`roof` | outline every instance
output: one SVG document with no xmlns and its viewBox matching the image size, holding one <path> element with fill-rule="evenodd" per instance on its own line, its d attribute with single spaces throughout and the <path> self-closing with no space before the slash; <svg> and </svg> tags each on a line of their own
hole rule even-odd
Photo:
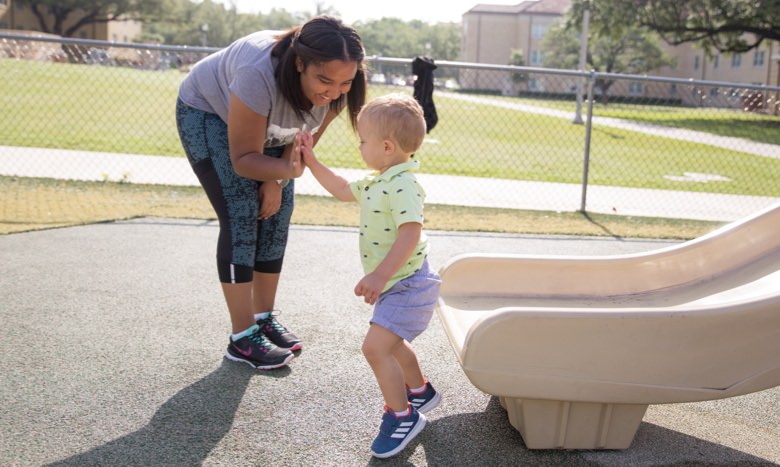
<svg viewBox="0 0 780 467">
<path fill-rule="evenodd" d="M 527 0 L 514 5 L 477 4 L 464 14 L 474 13 L 481 14 L 519 14 L 523 13 L 534 14 L 551 14 L 560 15 L 564 14 L 571 4 L 573 0 Z"/>
</svg>

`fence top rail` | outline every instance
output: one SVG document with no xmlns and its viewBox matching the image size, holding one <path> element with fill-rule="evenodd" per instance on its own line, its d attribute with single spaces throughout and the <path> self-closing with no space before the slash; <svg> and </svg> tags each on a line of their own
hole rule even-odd
<svg viewBox="0 0 780 467">
<path fill-rule="evenodd" d="M 127 48 L 176 52 L 187 52 L 210 53 L 220 50 L 220 48 L 214 47 L 191 46 L 169 45 L 141 43 L 136 43 L 118 42 L 76 38 L 71 38 L 52 35 L 36 35 L 5 33 L 0 32 L 0 39 L 40 42 L 45 42 L 102 47 L 110 47 Z"/>
<path fill-rule="evenodd" d="M 600 72 L 593 70 L 588 71 L 559 69 L 536 67 L 460 62 L 440 60 L 435 62 L 438 66 L 478 70 L 516 72 L 575 76 L 595 80 L 624 80 L 691 85 L 723 87 L 733 87 L 780 92 L 780 86 L 769 86 L 765 84 L 758 84 L 700 80 L 689 78 L 681 78 L 641 75 Z M 406 59 L 371 56 L 366 58 L 366 61 L 383 64 L 411 64 L 412 59 Z"/>
<path fill-rule="evenodd" d="M 713 87 L 729 87 L 776 92 L 780 92 L 780 86 L 772 86 L 761 84 L 701 80 L 690 78 L 680 78 L 600 72 L 594 70 L 586 71 L 523 66 L 488 64 L 440 60 L 435 62 L 438 66 L 462 69 L 538 74 L 547 74 L 580 77 L 590 80 L 624 80 Z M 175 52 L 185 52 L 212 53 L 221 49 L 217 47 L 189 46 L 117 42 L 88 39 L 69 38 L 51 35 L 0 33 L 0 39 L 24 41 L 34 41 L 105 47 L 117 47 Z M 413 58 L 396 58 L 376 56 L 367 56 L 366 61 L 371 63 L 403 65 L 411 65 Z"/>
</svg>

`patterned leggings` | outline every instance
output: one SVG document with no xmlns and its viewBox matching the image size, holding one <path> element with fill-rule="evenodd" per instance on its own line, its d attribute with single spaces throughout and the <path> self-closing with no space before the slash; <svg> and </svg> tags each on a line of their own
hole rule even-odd
<svg viewBox="0 0 780 467">
<path fill-rule="evenodd" d="M 192 108 L 177 99 L 176 114 L 178 132 L 188 159 L 218 217 L 220 227 L 217 246 L 217 266 L 219 278 L 222 283 L 243 283 L 252 281 L 253 272 L 280 273 L 288 236 L 288 231 L 294 205 L 294 183 L 293 179 L 283 190 L 281 207 L 278 213 L 266 220 L 258 220 L 259 205 L 258 192 L 260 182 L 238 176 L 232 168 L 228 146 L 227 126 L 217 115 Z M 284 147 L 266 148 L 266 156 L 281 157 Z"/>
</svg>

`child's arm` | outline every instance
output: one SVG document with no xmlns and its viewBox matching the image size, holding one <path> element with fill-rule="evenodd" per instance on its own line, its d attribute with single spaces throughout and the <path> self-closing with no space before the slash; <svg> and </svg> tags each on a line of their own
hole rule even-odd
<svg viewBox="0 0 780 467">
<path fill-rule="evenodd" d="M 296 136 L 296 141 L 303 159 L 304 164 L 308 167 L 319 183 L 330 193 L 336 198 L 342 201 L 357 201 L 349 186 L 349 182 L 336 174 L 318 160 L 314 154 L 313 149 L 313 138 L 309 132 L 303 132 Z"/>
<path fill-rule="evenodd" d="M 366 303 L 374 304 L 390 279 L 410 258 L 419 242 L 422 230 L 422 224 L 415 222 L 407 222 L 398 227 L 398 236 L 383 261 L 379 264 L 375 270 L 362 278 L 356 286 L 354 291 L 357 296 L 363 296 Z"/>
</svg>

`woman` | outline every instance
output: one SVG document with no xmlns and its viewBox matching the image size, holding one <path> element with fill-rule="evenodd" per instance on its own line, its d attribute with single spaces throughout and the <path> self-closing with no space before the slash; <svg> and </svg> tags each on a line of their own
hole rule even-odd
<svg viewBox="0 0 780 467">
<path fill-rule="evenodd" d="M 293 351 L 302 348 L 300 339 L 280 324 L 273 310 L 293 207 L 294 181 L 303 171 L 302 155 L 293 153 L 293 144 L 299 131 L 304 127 L 313 133 L 315 143 L 345 106 L 354 129 L 357 114 L 366 100 L 366 81 L 363 61 L 365 54 L 361 39 L 355 30 L 333 17 L 321 16 L 277 36 L 269 32 L 258 32 L 243 38 L 198 62 L 181 85 L 177 105 L 177 126 L 185 152 L 217 215 L 220 227 L 217 248 L 217 270 L 231 320 L 232 332 L 225 354 L 227 359 L 246 363 L 257 369 L 269 369 L 284 366 L 294 357 Z"/>
</svg>

